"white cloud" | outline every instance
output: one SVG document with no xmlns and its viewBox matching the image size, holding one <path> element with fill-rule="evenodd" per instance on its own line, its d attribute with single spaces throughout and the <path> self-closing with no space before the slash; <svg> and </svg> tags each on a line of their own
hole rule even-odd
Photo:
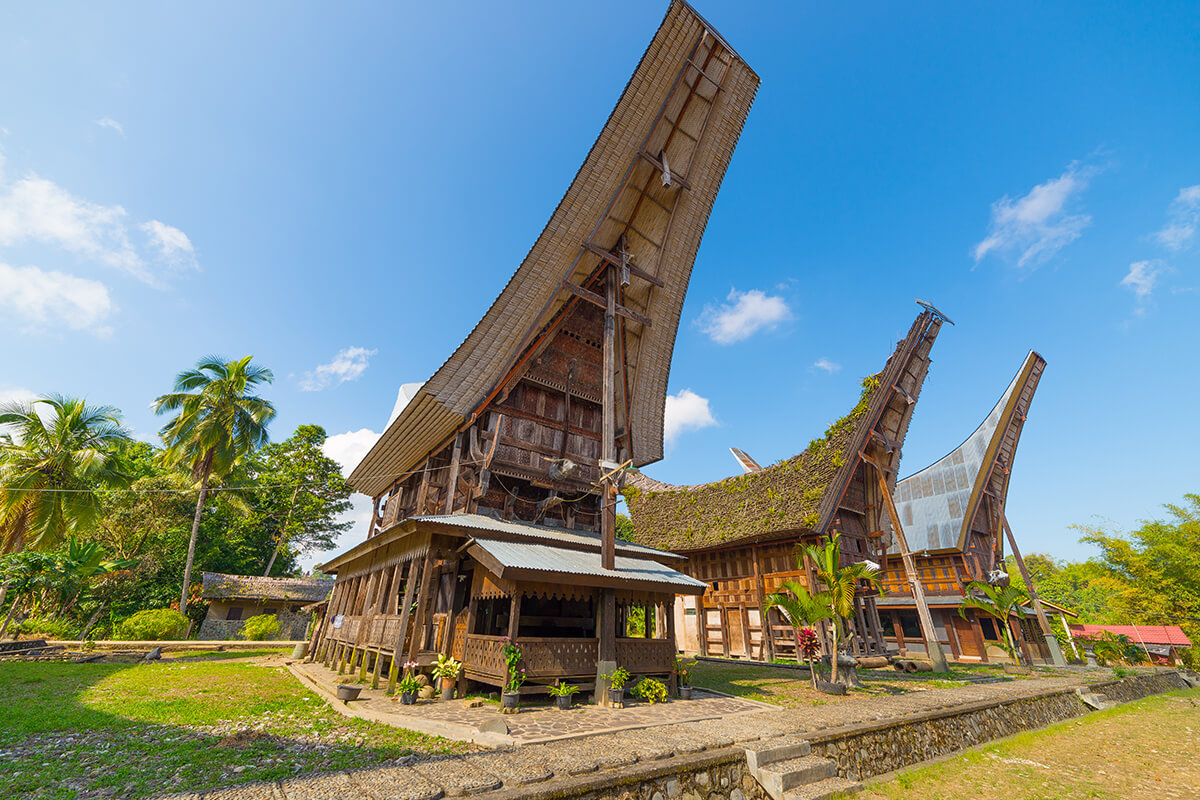
<svg viewBox="0 0 1200 800">
<path fill-rule="evenodd" d="M 0 263 L 0 310 L 5 310 L 37 327 L 48 325 L 62 325 L 75 330 L 86 330 L 102 336 L 111 334 L 111 328 L 102 325 L 115 308 L 105 284 L 55 271 L 45 271 L 33 266 L 19 268 Z"/>
<path fill-rule="evenodd" d="M 344 475 L 349 475 L 379 438 L 381 434 L 366 428 L 327 437 L 322 449 L 326 456 L 338 462 Z"/>
<path fill-rule="evenodd" d="M 0 388 L 0 404 L 7 404 L 17 402 L 31 402 L 39 396 L 27 389 L 16 387 L 18 388 Z"/>
<path fill-rule="evenodd" d="M 1168 223 L 1154 235 L 1160 244 L 1173 251 L 1180 251 L 1190 244 L 1200 226 L 1200 184 L 1182 188 L 1168 209 Z"/>
<path fill-rule="evenodd" d="M 684 389 L 676 394 L 667 396 L 665 405 L 664 422 L 664 434 L 666 442 L 670 445 L 685 430 L 696 430 L 717 425 L 709 404 L 709 400 L 698 395 L 689 389 Z"/>
<path fill-rule="evenodd" d="M 1138 303 L 1137 311 L 1139 315 L 1144 313 L 1145 307 L 1158 283 L 1159 279 L 1165 270 L 1163 262 L 1156 260 L 1148 260 L 1131 263 L 1128 274 L 1121 280 L 1121 285 L 1127 287 L 1133 292 Z"/>
<path fill-rule="evenodd" d="M 841 365 L 830 360 L 824 357 L 823 357 L 814 362 L 813 367 L 824 371 L 830 374 L 840 371 Z"/>
<path fill-rule="evenodd" d="M 96 120 L 95 124 L 100 127 L 115 131 L 123 137 L 124 133 L 123 126 L 112 118 L 107 117 Z"/>
<path fill-rule="evenodd" d="M 300 390 L 305 391 L 320 391 L 326 388 L 359 378 L 369 366 L 369 358 L 378 351 L 359 347 L 350 347 L 340 351 L 331 362 L 317 366 L 314 370 L 305 373 L 300 382 Z"/>
<path fill-rule="evenodd" d="M 130 240 L 128 212 L 121 206 L 94 204 L 75 196 L 52 181 L 31 174 L 5 187 L 0 185 L 0 245 L 11 246 L 33 242 L 53 246 L 79 256 L 125 272 L 151 285 L 162 286 L 162 267 L 194 266 L 191 243 L 183 232 L 157 221 L 147 222 L 140 226 L 148 238 L 148 253 L 141 252 Z"/>
<path fill-rule="evenodd" d="M 993 203 L 988 236 L 974 248 L 974 258 L 977 263 L 990 253 L 1012 251 L 1019 253 L 1016 264 L 1021 267 L 1032 267 L 1049 259 L 1064 247 L 1079 238 L 1091 222 L 1089 214 L 1067 214 L 1068 205 L 1086 188 L 1095 170 L 1072 164 L 1062 175 L 1035 186 L 1025 195 L 1016 199 L 1005 196 Z"/>
<path fill-rule="evenodd" d="M 727 298 L 727 302 L 718 306 L 706 308 L 699 318 L 699 323 L 703 331 L 719 344 L 729 344 L 743 340 L 762 329 L 772 329 L 778 324 L 790 318 L 791 312 L 785 300 L 778 296 L 769 296 L 759 289 L 742 292 L 732 289 Z"/>
<path fill-rule="evenodd" d="M 195 266 L 194 247 L 188 236 L 180 229 L 165 224 L 157 220 L 152 220 L 138 226 L 147 236 L 150 244 L 158 253 L 163 262 L 178 266 Z"/>
</svg>

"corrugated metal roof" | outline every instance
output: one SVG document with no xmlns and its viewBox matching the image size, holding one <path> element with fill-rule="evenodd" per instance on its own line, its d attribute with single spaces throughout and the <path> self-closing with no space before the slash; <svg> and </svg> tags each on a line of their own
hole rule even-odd
<svg viewBox="0 0 1200 800">
<path fill-rule="evenodd" d="M 1102 632 L 1107 631 L 1117 635 L 1126 635 L 1135 643 L 1164 644 L 1182 647 L 1191 647 L 1191 641 L 1179 626 L 1121 625 L 1098 625 L 1084 624 L 1069 626 L 1073 635 L 1079 637 L 1095 638 Z"/>
<path fill-rule="evenodd" d="M 545 544 L 477 539 L 474 544 L 483 549 L 505 568 L 545 572 L 549 581 L 563 575 L 577 576 L 585 581 L 589 578 L 617 579 L 623 581 L 658 584 L 683 593 L 700 593 L 706 588 L 706 584 L 660 563 L 651 560 L 617 555 L 615 559 L 615 570 L 602 569 L 599 553 L 564 549 Z"/>
<path fill-rule="evenodd" d="M 412 517 L 413 521 L 460 527 L 476 530 L 504 533 L 551 542 L 562 542 L 594 547 L 598 550 L 601 545 L 601 535 L 587 532 L 501 520 L 478 514 L 453 514 Z M 639 554 L 658 559 L 664 558 L 683 560 L 682 556 L 665 551 L 620 540 L 616 540 L 616 553 Z"/>
</svg>

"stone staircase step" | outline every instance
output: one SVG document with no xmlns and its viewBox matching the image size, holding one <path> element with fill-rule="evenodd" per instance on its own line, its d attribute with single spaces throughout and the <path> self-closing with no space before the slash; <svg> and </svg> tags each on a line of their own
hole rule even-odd
<svg viewBox="0 0 1200 800">
<path fill-rule="evenodd" d="M 832 777 L 802 786 L 785 793 L 783 800 L 825 800 L 841 793 L 856 793 L 862 788 L 862 784 L 845 778 L 837 777 Z"/>
<path fill-rule="evenodd" d="M 1120 704 L 1112 700 L 1102 693 L 1087 691 L 1083 689 L 1076 689 L 1076 693 L 1083 702 L 1091 708 L 1095 710 L 1102 710 L 1115 707 Z"/>
<path fill-rule="evenodd" d="M 773 762 L 758 769 L 755 775 L 763 789 L 775 800 L 782 800 L 787 792 L 803 785 L 813 783 L 836 775 L 836 763 L 829 759 L 812 755 L 804 756 Z"/>
<path fill-rule="evenodd" d="M 746 756 L 748 768 L 753 772 L 768 764 L 785 760 L 809 755 L 811 751 L 809 742 L 787 737 L 778 737 L 745 745 Z"/>
</svg>

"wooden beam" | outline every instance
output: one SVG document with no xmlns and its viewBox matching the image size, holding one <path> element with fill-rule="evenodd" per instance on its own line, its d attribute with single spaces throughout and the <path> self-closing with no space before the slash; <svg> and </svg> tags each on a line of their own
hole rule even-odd
<svg viewBox="0 0 1200 800">
<path fill-rule="evenodd" d="M 660 160 L 645 150 L 641 150 L 638 155 L 657 169 L 659 173 L 665 172 L 664 166 Z M 690 183 L 682 176 L 671 170 L 670 174 L 672 186 L 677 184 L 683 188 L 690 191 L 691 189 Z"/>
<path fill-rule="evenodd" d="M 721 91 L 723 88 L 720 82 L 713 78 L 693 60 L 689 58 L 686 63 L 696 69 L 698 73 L 715 86 L 718 91 Z"/>
<path fill-rule="evenodd" d="M 583 247 L 608 263 L 619 268 L 625 267 L 632 274 L 660 288 L 666 286 L 661 280 L 631 263 L 626 259 L 625 263 L 621 264 L 621 259 L 615 254 L 605 250 L 589 242 L 584 242 Z"/>
<path fill-rule="evenodd" d="M 1050 653 L 1052 662 L 1057 666 L 1066 666 L 1066 661 L 1051 627 L 1035 585 L 1028 571 L 1002 507 L 1000 513 L 1002 524 L 1022 577 L 1026 584 L 1047 648 Z"/>
<path fill-rule="evenodd" d="M 606 308 L 607 304 L 604 297 L 567 280 L 563 280 L 560 284 L 560 288 L 567 290 L 576 296 L 601 308 Z M 650 328 L 653 322 L 647 317 L 623 306 L 614 305 L 614 313 Z"/>
<path fill-rule="evenodd" d="M 880 493 L 895 533 L 905 571 L 911 585 L 926 645 L 927 652 L 936 672 L 947 672 L 948 668 L 938 640 L 936 631 L 921 582 L 900 521 L 899 515 L 887 486 L 884 472 L 878 463 L 861 453 L 862 460 L 874 468 Z"/>
<path fill-rule="evenodd" d="M 405 640 L 417 575 L 417 568 L 418 558 L 413 558 L 408 561 L 405 580 L 405 591 L 400 604 L 400 615 L 398 632 L 392 650 L 392 664 L 389 671 L 388 694 L 394 693 L 399 673 L 400 662 L 403 657 Z"/>
<path fill-rule="evenodd" d="M 430 587 L 435 559 L 432 545 L 424 562 L 421 575 L 421 581 L 417 597 L 416 615 L 414 619 L 413 634 L 409 644 L 409 661 L 416 661 L 424 635 L 424 628 L 426 621 L 426 609 L 430 602 Z"/>
<path fill-rule="evenodd" d="M 459 431 L 455 436 L 446 488 L 446 497 L 443 514 L 453 514 L 457 493 L 457 488 L 463 441 L 463 432 Z"/>
</svg>

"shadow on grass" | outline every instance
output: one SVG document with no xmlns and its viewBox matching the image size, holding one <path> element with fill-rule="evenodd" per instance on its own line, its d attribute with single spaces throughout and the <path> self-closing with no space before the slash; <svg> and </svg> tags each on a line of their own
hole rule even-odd
<svg viewBox="0 0 1200 800">
<path fill-rule="evenodd" d="M 116 797 L 135 798 L 160 793 L 203 790 L 225 785 L 281 779 L 303 772 L 344 769 L 384 763 L 416 751 L 462 751 L 464 745 L 338 715 L 281 668 L 238 663 L 208 663 L 192 660 L 145 665 L 0 662 L 0 745 L 5 769 L 0 770 L 0 797 L 74 798 L 113 788 Z"/>
</svg>

